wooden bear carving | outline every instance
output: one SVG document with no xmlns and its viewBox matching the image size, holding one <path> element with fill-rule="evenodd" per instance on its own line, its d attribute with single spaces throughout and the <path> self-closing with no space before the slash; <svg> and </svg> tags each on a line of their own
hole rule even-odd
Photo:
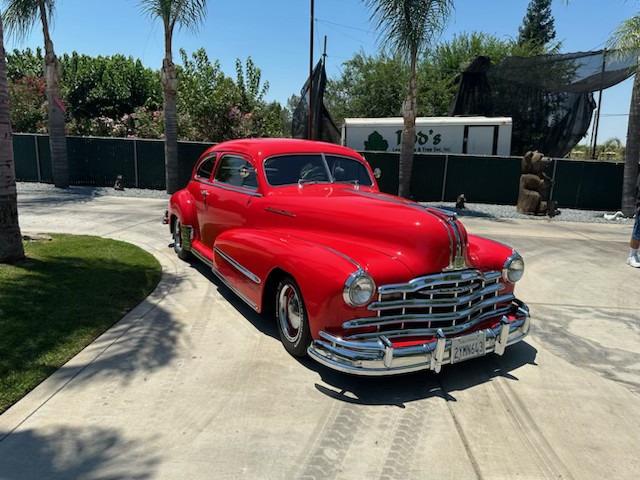
<svg viewBox="0 0 640 480">
<path fill-rule="evenodd" d="M 519 213 L 534 215 L 555 215 L 555 207 L 549 199 L 552 181 L 545 171 L 550 165 L 552 160 L 544 157 L 543 153 L 529 151 L 524 156 L 522 162 L 522 174 L 520 178 L 520 185 L 517 209 Z"/>
</svg>

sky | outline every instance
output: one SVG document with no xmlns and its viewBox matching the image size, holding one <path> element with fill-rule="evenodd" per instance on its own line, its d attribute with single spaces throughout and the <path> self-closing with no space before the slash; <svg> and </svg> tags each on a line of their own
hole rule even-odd
<svg viewBox="0 0 640 480">
<path fill-rule="evenodd" d="M 309 0 L 208 0 L 208 13 L 205 23 L 195 32 L 184 30 L 176 34 L 174 49 L 184 48 L 188 53 L 204 46 L 211 59 L 218 59 L 227 74 L 234 75 L 234 59 L 251 56 L 271 86 L 267 98 L 285 103 L 290 95 L 299 91 L 308 74 L 309 30 Z M 125 54 L 141 59 L 145 65 L 156 68 L 161 67 L 163 52 L 162 25 L 141 13 L 138 0 L 58 0 L 52 35 L 57 54 L 75 51 L 91 55 Z M 315 0 L 316 52 L 319 56 L 323 36 L 328 35 L 327 73 L 330 77 L 339 75 L 342 64 L 357 52 L 375 53 L 380 46 L 363 0 Z M 620 22 L 640 11 L 639 3 L 634 0 L 554 0 L 553 7 L 558 41 L 562 42 L 562 52 L 586 51 L 603 48 L 608 38 Z M 490 33 L 502 38 L 516 37 L 529 0 L 455 0 L 455 11 L 440 39 L 447 40 L 457 33 L 475 31 Z M 601 141 L 614 136 L 625 141 L 632 79 L 604 92 L 600 133 Z M 33 47 L 42 45 L 42 32 L 35 28 L 28 37 L 19 41 L 9 37 L 6 49 Z"/>
</svg>

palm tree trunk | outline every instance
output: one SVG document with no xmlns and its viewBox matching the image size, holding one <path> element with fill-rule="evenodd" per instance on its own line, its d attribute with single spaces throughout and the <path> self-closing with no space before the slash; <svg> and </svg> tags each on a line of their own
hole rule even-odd
<svg viewBox="0 0 640 480">
<path fill-rule="evenodd" d="M 627 216 L 632 216 L 635 212 L 636 208 L 637 194 L 636 190 L 638 178 L 640 155 L 640 67 L 636 73 L 633 88 L 630 110 L 628 128 L 624 172 L 622 206 L 622 212 Z"/>
<path fill-rule="evenodd" d="M 399 196 L 408 198 L 411 194 L 411 182 L 413 163 L 413 158 L 415 146 L 417 106 L 417 49 L 411 53 L 411 65 L 409 82 L 407 96 L 403 105 L 403 114 L 404 124 L 401 142 L 401 149 L 399 161 Z"/>
<path fill-rule="evenodd" d="M 164 92 L 165 141 L 165 157 L 166 183 L 167 193 L 172 194 L 181 188 L 179 174 L 177 134 L 177 75 L 175 66 L 172 60 L 172 33 L 169 26 L 165 26 L 165 56 L 162 69 L 162 80 Z"/>
<path fill-rule="evenodd" d="M 59 188 L 69 188 L 69 174 L 65 125 L 65 111 L 59 88 L 60 66 L 54 51 L 53 43 L 50 36 L 46 7 L 43 0 L 39 0 L 39 8 L 43 31 L 45 47 L 45 61 L 46 93 L 48 108 L 48 127 L 54 185 Z"/>
<path fill-rule="evenodd" d="M 17 261 L 24 257 L 24 253 L 18 219 L 17 200 L 11 126 L 10 122 L 8 85 L 6 71 L 6 64 L 3 37 L 2 19 L 0 15 L 0 263 Z"/>
</svg>

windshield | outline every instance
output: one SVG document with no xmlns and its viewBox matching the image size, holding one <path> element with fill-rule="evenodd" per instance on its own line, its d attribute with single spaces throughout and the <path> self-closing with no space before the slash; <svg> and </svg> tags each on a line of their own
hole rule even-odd
<svg viewBox="0 0 640 480">
<path fill-rule="evenodd" d="M 344 182 L 367 186 L 371 186 L 373 183 L 365 166 L 357 160 L 345 157 L 317 154 L 319 155 L 287 155 L 275 157 L 266 160 L 264 164 L 265 174 L 270 185 L 275 186 L 308 183 L 326 183 L 333 182 L 340 183 Z"/>
</svg>

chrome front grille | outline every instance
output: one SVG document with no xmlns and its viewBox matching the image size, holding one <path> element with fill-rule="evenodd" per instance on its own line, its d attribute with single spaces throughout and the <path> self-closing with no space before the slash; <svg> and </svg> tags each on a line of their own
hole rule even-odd
<svg viewBox="0 0 640 480">
<path fill-rule="evenodd" d="M 440 273 L 417 278 L 407 283 L 379 286 L 377 300 L 371 303 L 368 308 L 376 312 L 377 316 L 346 321 L 342 327 L 348 331 L 368 327 L 366 333 L 346 334 L 351 339 L 362 339 L 378 337 L 382 335 L 388 338 L 424 336 L 434 335 L 440 328 L 445 335 L 460 333 L 485 320 L 507 313 L 514 296 L 509 293 L 502 294 L 504 286 L 500 281 L 501 275 L 500 271 L 482 272 L 475 270 L 465 270 Z"/>
</svg>

